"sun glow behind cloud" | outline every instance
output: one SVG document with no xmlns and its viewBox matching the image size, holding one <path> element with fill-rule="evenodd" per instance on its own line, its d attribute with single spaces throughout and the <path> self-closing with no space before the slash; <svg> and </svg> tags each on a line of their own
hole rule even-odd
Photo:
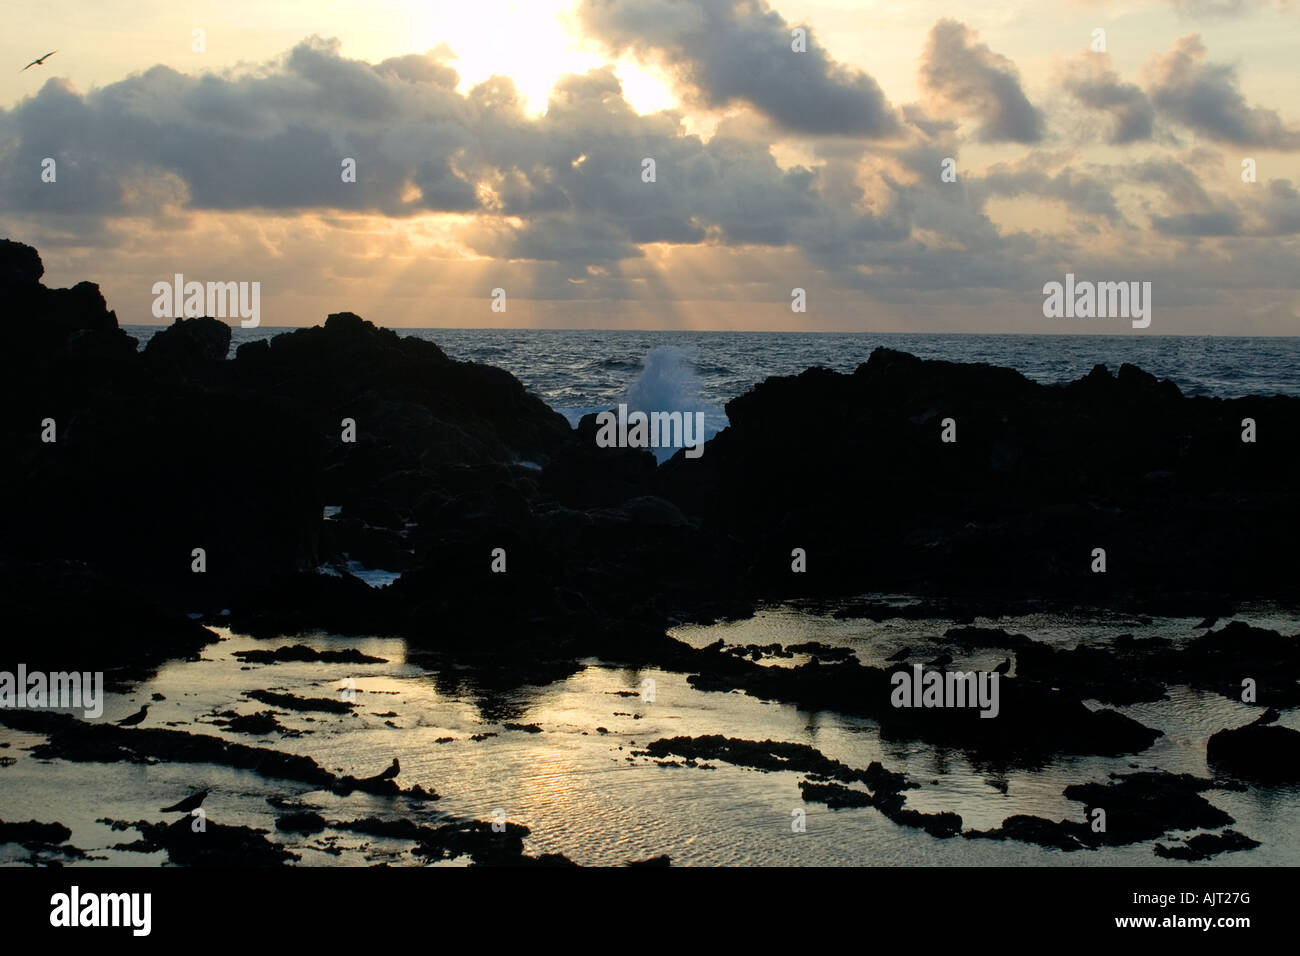
<svg viewBox="0 0 1300 956">
<path fill-rule="evenodd" d="M 179 270 L 256 271 L 279 322 L 317 322 L 325 312 L 348 307 L 388 324 L 770 327 L 980 328 L 1002 316 L 1037 315 L 1034 272 L 1141 269 L 1157 278 L 1184 331 L 1220 328 L 1220 290 L 1250 287 L 1262 322 L 1294 330 L 1296 294 L 1283 278 L 1294 271 L 1300 174 L 1294 75 L 1279 39 L 1294 20 L 1268 7 L 1239 22 L 1187 20 L 1163 2 L 1070 3 L 1048 25 L 995 4 L 971 3 L 924 70 L 932 35 L 949 11 L 936 0 L 768 0 L 783 26 L 806 24 L 828 67 L 781 71 L 786 38 L 755 44 L 767 7 L 736 0 L 733 27 L 694 31 L 683 9 L 726 11 L 718 0 L 610 0 L 579 11 L 578 0 L 311 0 L 201 0 L 179 7 L 156 0 L 110 0 L 74 19 L 75 0 L 49 0 L 48 15 L 16 8 L 0 48 L 19 65 L 50 48 L 62 51 L 45 67 L 0 76 L 0 163 L 14 187 L 0 197 L 1 231 L 41 248 L 52 285 L 98 280 L 122 319 L 147 317 L 151 282 Z M 1119 89 L 1151 103 L 1147 136 L 1110 142 L 1111 112 L 1082 102 L 1067 81 L 1110 76 Z M 1006 137 L 994 121 L 1019 114 L 998 97 L 1008 87 L 1045 119 L 1041 136 Z M 483 108 L 498 98 L 471 91 L 493 77 L 509 79 L 527 115 Z M 1083 71 L 1091 29 L 1106 26 L 1114 51 L 1091 72 Z M 865 135 L 848 103 L 868 117 L 912 116 L 888 136 Z M 338 188 L 338 156 L 358 157 L 362 201 Z M 33 185 L 37 159 L 59 155 L 59 189 Z M 429 52 L 457 74 L 455 95 L 435 63 L 421 80 L 418 55 Z M 510 313 L 489 313 L 486 296 L 496 286 L 510 289 Z M 960 180 L 941 186 L 934 171 L 943 157 L 956 157 Z M 855 71 L 880 81 L 884 106 L 871 106 Z M 808 289 L 810 314 L 792 319 L 790 288 Z M 1242 156 L 1259 160 L 1259 185 L 1240 181 Z M 657 186 L 641 182 L 642 156 L 659 159 Z M 204 51 L 190 45 L 196 27 L 207 31 Z M 57 16 L 71 24 L 43 42 Z M 591 9 L 623 9 L 596 23 Z"/>
<path fill-rule="evenodd" d="M 410 3 L 413 12 L 403 29 L 410 27 L 413 33 L 399 39 L 424 51 L 445 43 L 455 52 L 450 62 L 460 76 L 459 89 L 464 92 L 497 73 L 510 77 L 534 114 L 544 112 L 555 81 L 565 73 L 582 73 L 605 64 L 606 58 L 588 42 L 583 41 L 572 23 L 573 0 L 474 0 L 473 4 L 417 2 Z M 649 113 L 676 105 L 666 82 L 627 56 L 615 67 L 626 99 L 638 112 Z"/>
</svg>

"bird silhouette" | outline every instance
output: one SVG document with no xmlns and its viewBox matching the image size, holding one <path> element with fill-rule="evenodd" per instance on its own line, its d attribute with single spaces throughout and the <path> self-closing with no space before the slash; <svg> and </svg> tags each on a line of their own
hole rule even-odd
<svg viewBox="0 0 1300 956">
<path fill-rule="evenodd" d="M 139 711 L 132 715 L 117 721 L 118 726 L 135 726 L 141 723 L 145 718 L 149 709 L 149 705 L 145 704 Z"/>
<path fill-rule="evenodd" d="M 910 648 L 906 646 L 893 654 L 885 658 L 886 661 L 894 662 L 906 660 L 910 655 Z"/>
<path fill-rule="evenodd" d="M 949 653 L 945 653 L 926 664 L 930 667 L 941 668 L 945 667 L 953 662 L 953 658 Z"/>
<path fill-rule="evenodd" d="M 209 794 L 209 790 L 203 790 L 189 796 L 168 807 L 161 808 L 161 812 L 174 812 L 189 813 L 200 806 Z"/>
<path fill-rule="evenodd" d="M 394 758 L 393 762 L 386 770 L 381 773 L 376 775 L 370 779 L 379 780 L 387 780 L 395 778 L 400 771 L 400 765 L 398 759 Z"/>
<path fill-rule="evenodd" d="M 1251 726 L 1262 726 L 1270 724 L 1279 719 L 1280 715 L 1279 711 L 1273 707 L 1268 707 L 1263 714 L 1253 722 Z"/>
<path fill-rule="evenodd" d="M 55 51 L 51 51 L 43 56 L 33 61 L 23 68 L 24 69 L 19 71 L 22 72 L 34 65 L 43 65 L 44 61 L 58 51 L 56 49 Z"/>
<path fill-rule="evenodd" d="M 1011 658 L 1007 657 L 1004 661 L 995 667 L 994 672 L 1004 676 L 1008 674 L 1012 664 Z"/>
</svg>

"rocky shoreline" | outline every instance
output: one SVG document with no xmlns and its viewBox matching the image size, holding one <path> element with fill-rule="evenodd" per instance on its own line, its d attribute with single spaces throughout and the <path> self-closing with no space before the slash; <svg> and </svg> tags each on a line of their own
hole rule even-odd
<svg viewBox="0 0 1300 956">
<path fill-rule="evenodd" d="M 1039 386 L 1010 369 L 923 360 L 882 347 L 848 375 L 821 369 L 767 380 L 727 404 L 729 423 L 695 459 L 679 453 L 660 467 L 648 451 L 597 447 L 593 416 L 574 428 L 503 370 L 450 358 L 437 346 L 378 327 L 349 312 L 230 352 L 230 327 L 211 318 L 181 319 L 138 349 L 92 283 L 48 290 L 35 249 L 0 240 L 0 300 L 5 302 L 0 434 L 9 453 L 0 474 L 0 613 L 7 625 L 0 667 L 101 669 L 125 687 L 172 659 L 195 659 L 219 624 L 256 637 L 392 634 L 509 687 L 572 675 L 584 657 L 687 673 L 692 686 L 873 719 L 887 740 L 915 740 L 1030 766 L 1064 754 L 1140 754 L 1161 734 L 1112 708 L 1162 698 L 1177 683 L 1240 700 L 1248 678 L 1259 709 L 1300 706 L 1300 638 L 1228 619 L 1247 600 L 1300 606 L 1294 554 L 1300 515 L 1300 398 L 1190 398 L 1135 367 L 1097 368 L 1067 386 Z M 1098 842 L 1084 824 L 1015 817 L 985 833 L 904 807 L 906 785 L 877 764 L 857 772 L 775 742 L 658 741 L 646 754 L 730 760 L 762 770 L 799 764 L 803 800 L 875 807 L 895 822 L 945 837 L 1023 840 L 1069 850 L 1230 824 L 1197 807 L 1205 787 L 1300 781 L 1300 732 L 1259 721 L 1211 737 L 1204 780 L 1134 775 L 1103 785 L 1107 807 L 1158 807 L 1150 821 Z M 888 705 L 891 676 L 909 665 L 875 666 L 818 644 L 694 648 L 665 634 L 678 622 L 742 618 L 767 601 L 838 600 L 841 618 L 940 616 L 957 622 L 926 651 L 997 649 L 1015 657 L 1015 676 L 1003 676 L 998 720 L 968 712 L 897 709 Z M 184 732 L 86 724 L 56 715 L 0 710 L 0 724 L 46 735 L 45 755 L 62 760 L 191 760 L 238 766 L 335 790 L 351 786 L 310 761 Z M 1065 650 L 971 621 L 1029 605 L 1207 618 L 1185 645 L 1131 635 Z M 481 862 L 526 862 L 523 852 L 475 851 L 468 835 L 404 833 L 438 859 L 448 840 Z M 1255 843 L 1228 829 L 1163 853 L 1193 860 Z M 273 709 L 348 710 L 335 699 L 315 703 L 261 688 L 248 695 Z M 143 845 L 195 863 L 173 831 L 135 823 Z M 281 733 L 274 711 L 221 717 L 235 733 Z M 244 657 L 250 663 L 331 659 L 302 644 Z M 347 571 L 352 563 L 401 575 L 377 589 Z M 914 606 L 861 602 L 866 591 L 917 594 Z M 230 832 L 229 847 L 261 846 L 264 835 Z M 44 830 L 23 836 L 39 850 L 58 843 Z M 798 653 L 812 659 L 790 667 L 770 660 Z M 1245 419 L 1257 425 L 1258 440 L 1242 441 Z M 1095 571 L 1095 548 L 1105 549 L 1105 573 Z"/>
</svg>

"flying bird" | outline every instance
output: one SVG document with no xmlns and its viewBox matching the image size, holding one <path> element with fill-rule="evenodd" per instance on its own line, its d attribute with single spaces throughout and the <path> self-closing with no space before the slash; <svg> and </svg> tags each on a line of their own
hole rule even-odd
<svg viewBox="0 0 1300 956">
<path fill-rule="evenodd" d="M 162 808 L 160 812 L 174 812 L 189 813 L 198 808 L 204 801 L 209 794 L 209 790 L 203 790 L 183 799 L 168 807 Z"/>
<path fill-rule="evenodd" d="M 19 72 L 22 72 L 34 65 L 43 65 L 44 61 L 58 51 L 50 51 L 50 52 L 28 64 Z"/>
<path fill-rule="evenodd" d="M 139 711 L 132 715 L 122 719 L 116 723 L 120 726 L 135 726 L 141 723 L 145 718 L 149 709 L 149 705 L 145 704 Z"/>
</svg>

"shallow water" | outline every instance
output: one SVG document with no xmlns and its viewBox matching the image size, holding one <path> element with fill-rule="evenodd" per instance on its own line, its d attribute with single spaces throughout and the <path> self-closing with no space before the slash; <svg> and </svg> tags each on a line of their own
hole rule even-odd
<svg viewBox="0 0 1300 956">
<path fill-rule="evenodd" d="M 189 764 L 101 764 L 35 760 L 25 750 L 41 738 L 0 728 L 0 754 L 17 760 L 0 770 L 0 819 L 60 821 L 73 830 L 71 843 L 99 857 L 93 865 L 163 863 L 163 854 L 145 855 L 110 848 L 137 839 L 135 831 L 113 832 L 97 819 L 163 820 L 157 809 L 201 788 L 213 790 L 204 806 L 210 821 L 265 828 L 311 865 L 414 863 L 408 842 L 331 831 L 311 836 L 276 833 L 267 796 L 278 795 L 318 807 L 326 820 L 408 816 L 421 823 L 447 813 L 489 820 L 496 809 L 533 830 L 525 842 L 530 853 L 561 852 L 581 864 L 613 864 L 668 853 L 674 864 L 961 865 L 1192 865 L 1155 858 L 1150 844 L 1067 854 L 1012 842 L 938 838 L 890 822 L 873 808 L 832 810 L 800 799 L 798 772 L 760 772 L 706 760 L 714 768 L 663 766 L 632 752 L 660 737 L 709 734 L 806 743 L 856 768 L 877 760 L 923 784 L 906 794 L 909 808 L 959 812 L 966 828 L 987 829 L 1016 813 L 1083 820 L 1083 807 L 1061 795 L 1069 783 L 1098 781 L 1136 765 L 1205 776 L 1204 741 L 1216 730 L 1249 722 L 1259 710 L 1195 689 L 1173 687 L 1167 700 L 1116 709 L 1167 734 L 1134 757 L 1062 757 L 1035 771 L 973 764 L 965 754 L 914 742 L 881 742 L 875 722 L 691 687 L 682 673 L 614 668 L 588 660 L 570 678 L 545 686 L 502 691 L 478 687 L 473 674 L 422 656 L 416 664 L 402 639 L 311 636 L 262 642 L 224 630 L 197 662 L 172 662 L 130 693 L 109 697 L 102 720 L 118 720 L 161 692 L 142 726 L 184 729 L 312 757 L 330 770 L 364 777 L 401 758 L 400 784 L 437 790 L 444 798 L 429 805 L 359 793 L 343 797 L 244 771 Z M 679 628 L 674 635 L 693 645 L 793 643 L 812 640 L 852 648 L 862 661 L 875 664 L 904 644 L 923 649 L 953 622 L 839 620 L 811 609 L 782 606 L 762 610 L 747 621 Z M 1210 791 L 1205 797 L 1237 819 L 1232 827 L 1262 842 L 1255 850 L 1220 855 L 1214 865 L 1300 865 L 1300 787 L 1252 788 L 1246 792 Z M 1128 632 L 1185 639 L 1194 636 L 1196 620 L 1159 618 L 1144 626 L 1128 617 L 1036 616 L 976 622 L 1068 646 Z M 358 706 L 353 714 L 281 712 L 277 720 L 302 736 L 231 734 L 210 723 L 219 710 L 250 714 L 273 708 L 240 695 L 263 687 L 306 697 L 337 697 L 347 677 L 354 681 Z M 322 649 L 351 647 L 390 662 L 368 665 L 309 663 L 240 664 L 234 651 L 298 643 Z M 1253 608 L 1237 618 L 1296 634 L 1300 620 L 1267 608 Z M 954 666 L 989 669 L 1004 655 L 985 652 L 957 658 Z M 2 845 L 0 862 L 23 860 L 28 854 L 15 845 Z M 792 833 L 791 812 L 806 811 L 807 833 Z M 504 721 L 542 726 L 541 734 L 503 728 Z M 645 678 L 656 681 L 653 703 L 639 695 Z M 1280 723 L 1300 728 L 1300 713 L 1292 711 Z"/>
</svg>

